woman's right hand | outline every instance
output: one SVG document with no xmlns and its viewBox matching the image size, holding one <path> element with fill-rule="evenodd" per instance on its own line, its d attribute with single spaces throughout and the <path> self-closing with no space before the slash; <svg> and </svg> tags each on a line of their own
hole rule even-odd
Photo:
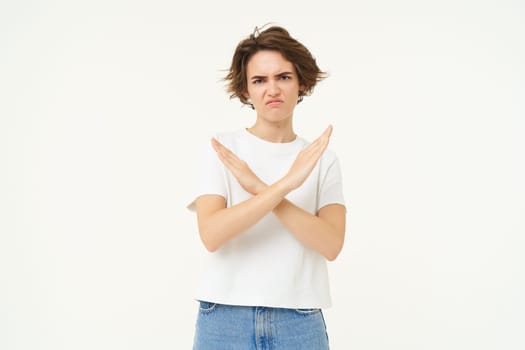
<svg viewBox="0 0 525 350">
<path fill-rule="evenodd" d="M 233 152 L 223 145 L 213 137 L 212 141 L 212 145 L 223 164 L 230 170 L 244 190 L 254 195 L 255 195 L 268 186 L 263 182 L 262 182 L 250 168 L 247 163 L 236 156 Z"/>
<path fill-rule="evenodd" d="M 310 174 L 324 151 L 327 147 L 333 128 L 330 124 L 325 131 L 312 143 L 300 151 L 297 157 L 287 174 L 282 180 L 285 184 L 288 187 L 292 190 L 301 186 Z"/>
</svg>

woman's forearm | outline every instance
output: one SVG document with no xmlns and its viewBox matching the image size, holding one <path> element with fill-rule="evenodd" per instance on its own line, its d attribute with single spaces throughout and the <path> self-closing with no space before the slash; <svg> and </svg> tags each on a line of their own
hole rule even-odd
<svg viewBox="0 0 525 350">
<path fill-rule="evenodd" d="M 273 209 L 273 213 L 277 216 L 283 225 L 305 245 L 315 250 L 331 261 L 335 259 L 341 250 L 344 242 L 344 225 L 332 225 L 318 216 L 314 215 L 307 211 L 284 199 Z"/>
<path fill-rule="evenodd" d="M 284 181 L 279 181 L 271 185 L 263 188 L 253 197 L 243 202 L 229 208 L 224 208 L 214 212 L 199 219 L 199 229 L 202 241 L 208 250 L 212 252 L 221 247 L 224 243 L 243 232 L 255 224 L 262 218 L 274 209 L 290 191 L 289 186 L 286 185 Z"/>
<path fill-rule="evenodd" d="M 344 242 L 345 227 L 344 220 L 333 225 L 319 217 L 297 206 L 285 198 L 283 198 L 280 203 L 273 208 L 273 212 L 285 227 L 301 241 L 305 245 L 317 251 L 331 261 L 335 259 L 341 250 Z M 269 186 L 261 182 L 255 192 L 259 193 Z"/>
<path fill-rule="evenodd" d="M 260 220 L 264 215 L 273 210 L 284 226 L 306 245 L 317 251 L 330 260 L 335 259 L 341 249 L 344 236 L 344 213 L 337 207 L 324 208 L 316 216 L 296 206 L 285 199 L 285 195 L 294 189 L 300 187 L 311 173 L 327 146 L 332 129 L 330 125 L 320 137 L 300 151 L 285 177 L 269 187 L 254 174 L 247 163 L 236 156 L 233 152 L 216 140 L 212 140 L 212 145 L 223 164 L 230 170 L 244 190 L 253 194 L 253 198 L 229 209 L 217 209 L 223 207 L 223 202 L 209 208 L 210 215 L 204 215 L 208 218 L 205 227 L 199 223 L 200 230 L 205 234 L 204 242 L 209 250 L 215 250 L 226 241 L 242 232 Z"/>
</svg>

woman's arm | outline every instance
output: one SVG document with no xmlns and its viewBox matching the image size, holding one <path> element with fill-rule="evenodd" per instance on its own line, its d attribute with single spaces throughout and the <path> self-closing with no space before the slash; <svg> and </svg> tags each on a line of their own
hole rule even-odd
<svg viewBox="0 0 525 350">
<path fill-rule="evenodd" d="M 346 208 L 340 204 L 333 204 L 327 205 L 320 209 L 316 216 L 307 211 L 297 206 L 285 198 L 283 199 L 273 210 L 273 212 L 290 232 L 305 245 L 317 251 L 331 261 L 335 260 L 343 246 L 345 233 L 346 219 Z M 265 184 L 260 184 L 258 188 L 264 192 Z"/>
<path fill-rule="evenodd" d="M 276 205 L 280 203 L 287 193 L 291 191 L 284 182 L 279 181 L 274 184 L 265 188 L 253 197 L 243 202 L 226 209 L 226 203 L 224 197 L 217 195 L 203 195 L 196 199 L 196 206 L 199 231 L 201 239 L 206 248 L 211 252 L 215 251 L 227 241 L 243 232 L 255 224 L 263 217 L 274 209 Z"/>
<path fill-rule="evenodd" d="M 292 233 L 305 245 L 317 251 L 331 261 L 335 260 L 343 247 L 345 232 L 346 210 L 344 206 L 339 204 L 333 204 L 322 207 L 316 216 L 290 202 L 285 198 L 273 211 L 287 229 Z"/>
<path fill-rule="evenodd" d="M 345 207 L 337 204 L 327 205 L 320 209 L 316 216 L 298 207 L 283 197 L 271 210 L 291 232 L 304 244 L 319 252 L 329 260 L 334 260 L 342 249 L 345 231 Z M 256 198 L 270 187 L 263 183 L 252 171 L 247 164 L 220 143 L 213 141 L 213 146 L 222 161 L 234 175 L 245 190 L 254 195 L 254 197 L 238 205 L 242 205 Z M 297 173 L 297 169 L 303 169 L 301 177 L 305 178 L 293 188 L 299 187 L 310 172 L 327 145 L 331 130 L 330 126 L 321 137 L 301 152 L 296 161 L 292 166 L 289 173 Z M 225 199 L 220 196 L 203 196 L 207 197 L 216 197 L 214 200 L 210 198 L 206 199 L 207 204 L 199 211 L 205 215 L 225 208 Z M 266 212 L 261 216 L 257 216 L 255 222 L 251 220 L 252 216 L 242 217 L 240 222 L 235 222 L 233 227 L 244 226 L 239 231 L 235 230 L 232 235 L 218 234 L 219 239 L 224 241 L 240 233 L 254 224 L 268 212 Z M 235 214 L 231 220 L 236 220 Z M 287 193 L 291 191 L 289 186 Z M 287 176 L 281 180 L 286 180 Z M 242 215 L 242 211 L 237 213 Z M 219 228 L 224 226 L 214 227 Z"/>
<path fill-rule="evenodd" d="M 274 203 L 279 197 L 273 195 L 274 190 L 269 187 L 259 194 L 246 201 L 227 209 L 224 197 L 216 195 L 205 195 L 198 198 L 196 203 L 198 216 L 199 230 L 201 239 L 208 250 L 212 252 L 219 248 L 223 243 L 241 233 L 256 223 L 272 209 L 265 210 L 271 206 L 274 213 L 288 230 L 292 233 L 305 245 L 317 251 L 331 261 L 335 260 L 343 246 L 345 233 L 345 210 L 344 206 L 337 204 L 328 205 L 320 209 L 316 216 L 293 204 L 282 196 L 280 202 Z M 274 193 L 279 193 L 278 188 Z"/>
<path fill-rule="evenodd" d="M 217 141 L 212 139 L 212 145 L 220 159 L 224 163 L 237 179 L 242 187 L 255 196 L 227 209 L 224 197 L 216 195 L 206 195 L 199 197 L 196 201 L 196 207 L 200 237 L 208 251 L 215 251 L 227 241 L 243 232 L 255 224 L 263 217 L 274 209 L 285 197 L 288 193 L 302 185 L 313 169 L 322 154 L 327 147 L 332 130 L 330 125 L 318 139 L 300 151 L 298 155 L 287 174 L 277 182 L 269 186 L 263 183 L 253 172 L 244 161 L 240 160 L 236 155 Z"/>
</svg>

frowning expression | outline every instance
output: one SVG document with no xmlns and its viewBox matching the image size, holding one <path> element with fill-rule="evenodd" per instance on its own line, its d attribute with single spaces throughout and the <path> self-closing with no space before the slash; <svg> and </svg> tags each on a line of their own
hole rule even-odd
<svg viewBox="0 0 525 350">
<path fill-rule="evenodd" d="M 294 108 L 297 104 L 299 93 L 301 88 L 294 65 L 289 61 L 285 59 L 281 53 L 277 51 L 263 50 L 254 54 L 247 63 L 247 88 L 246 97 L 250 98 L 258 116 L 271 121 L 278 122 L 292 117 Z"/>
</svg>

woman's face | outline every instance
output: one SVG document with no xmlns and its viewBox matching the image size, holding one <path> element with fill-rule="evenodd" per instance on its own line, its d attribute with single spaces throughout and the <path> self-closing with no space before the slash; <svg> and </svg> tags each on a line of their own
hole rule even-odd
<svg viewBox="0 0 525 350">
<path fill-rule="evenodd" d="M 279 122 L 291 118 L 298 99 L 300 87 L 294 65 L 283 57 L 281 53 L 277 51 L 263 50 L 254 54 L 248 62 L 247 69 L 247 90 L 246 97 L 250 98 L 259 118 L 262 118 L 270 122 Z"/>
</svg>

